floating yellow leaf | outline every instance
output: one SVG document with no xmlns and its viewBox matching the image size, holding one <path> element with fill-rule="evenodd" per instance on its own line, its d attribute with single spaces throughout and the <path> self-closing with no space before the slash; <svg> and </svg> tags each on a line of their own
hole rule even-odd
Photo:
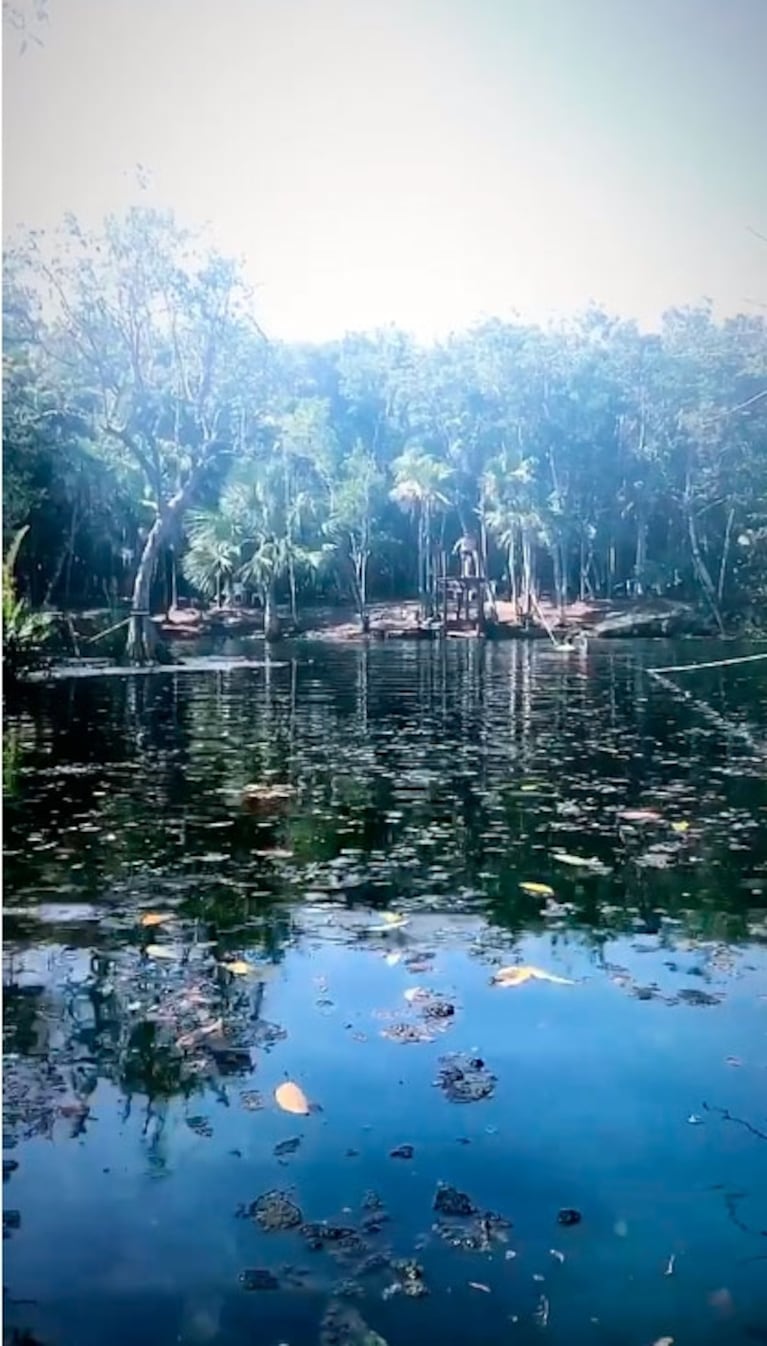
<svg viewBox="0 0 767 1346">
<path fill-rule="evenodd" d="M 560 984 L 570 985 L 574 984 L 570 979 L 566 979 L 529 965 L 518 965 L 500 969 L 492 978 L 493 984 L 508 987 L 518 986 L 531 980 L 537 980 Z"/>
<path fill-rule="evenodd" d="M 673 831 L 677 833 L 686 833 L 689 829 L 690 825 L 688 821 L 681 820 L 683 821 L 676 821 L 671 824 Z"/>
<path fill-rule="evenodd" d="M 158 926 L 173 919 L 172 914 L 168 913 L 146 912 L 141 916 L 140 923 L 142 927 L 151 927 Z"/>
<path fill-rule="evenodd" d="M 279 1107 L 286 1112 L 298 1115 L 308 1115 L 310 1109 L 307 1098 L 299 1086 L 292 1082 L 285 1082 L 276 1088 L 274 1097 Z"/>
<path fill-rule="evenodd" d="M 170 947 L 155 944 L 151 944 L 146 947 L 145 953 L 150 957 L 160 959 L 174 959 L 177 955 L 175 951 Z"/>
<path fill-rule="evenodd" d="M 385 923 L 370 927 L 371 933 L 386 933 L 404 928 L 409 924 L 409 919 L 401 915 L 393 913 L 384 913 L 383 919 Z"/>
<path fill-rule="evenodd" d="M 233 975 L 247 975 L 253 971 L 252 965 L 243 960 L 233 960 L 220 963 L 222 967 Z"/>
<path fill-rule="evenodd" d="M 518 885 L 522 890 L 530 894 L 549 897 L 554 897 L 554 889 L 547 884 L 533 881 L 523 881 Z"/>
</svg>

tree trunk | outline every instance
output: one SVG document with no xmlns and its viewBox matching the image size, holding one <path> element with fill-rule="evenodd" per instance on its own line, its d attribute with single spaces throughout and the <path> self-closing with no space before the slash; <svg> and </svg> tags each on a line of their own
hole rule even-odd
<svg viewBox="0 0 767 1346">
<path fill-rule="evenodd" d="M 126 648 L 126 656 L 129 662 L 141 665 L 155 661 L 159 652 L 156 632 L 150 616 L 151 589 L 159 556 L 169 537 L 174 536 L 174 529 L 182 517 L 195 488 L 205 462 L 200 467 L 172 497 L 156 518 L 146 538 L 133 585 L 131 611 Z"/>
<path fill-rule="evenodd" d="M 418 584 L 421 615 L 425 615 L 426 605 L 426 523 L 423 505 L 419 517 L 418 540 Z"/>
<path fill-rule="evenodd" d="M 644 592 L 644 575 L 646 564 L 646 551 L 648 526 L 645 519 L 639 516 L 637 520 L 637 531 L 634 572 L 635 592 L 637 596 L 642 596 Z"/>
<path fill-rule="evenodd" d="M 562 565 L 561 550 L 558 542 L 556 540 L 551 548 L 554 576 L 554 581 L 555 599 L 558 609 L 561 619 L 563 606 L 562 599 Z"/>
<path fill-rule="evenodd" d="M 369 615 L 367 609 L 367 573 L 369 556 L 367 550 L 363 550 L 360 554 L 358 560 L 358 566 L 359 614 L 361 631 L 366 635 L 369 631 Z"/>
<path fill-rule="evenodd" d="M 515 617 L 517 614 L 517 602 L 518 594 L 517 581 L 515 532 L 513 526 L 509 533 L 508 556 L 508 562 L 509 592 L 510 600 L 513 606 Z"/>
<path fill-rule="evenodd" d="M 428 501 L 425 508 L 424 560 L 424 591 L 425 599 L 424 608 L 426 617 L 431 615 L 431 522 Z"/>
<path fill-rule="evenodd" d="M 271 643 L 281 640 L 281 623 L 274 604 L 274 586 L 271 582 L 266 588 L 264 595 L 264 635 L 267 642 Z"/>
<path fill-rule="evenodd" d="M 140 665 L 151 662 L 155 659 L 157 651 L 156 633 L 150 614 L 151 587 L 158 559 L 169 525 L 168 517 L 158 517 L 151 528 L 145 542 L 134 583 L 126 652 L 129 662 Z"/>
<path fill-rule="evenodd" d="M 732 529 L 735 513 L 735 508 L 733 505 L 728 513 L 722 552 L 717 589 L 717 601 L 721 605 L 724 593 L 727 566 L 729 555 Z"/>
<path fill-rule="evenodd" d="M 65 566 L 67 567 L 63 601 L 62 605 L 65 610 L 68 606 L 69 594 L 71 582 L 71 566 L 75 542 L 79 525 L 79 512 L 77 499 L 74 500 L 72 508 L 69 535 L 67 543 L 58 560 L 54 574 L 49 583 L 43 601 L 43 606 L 48 606 Z"/>
<path fill-rule="evenodd" d="M 288 562 L 288 572 L 291 608 L 291 618 L 294 626 L 298 626 L 297 597 L 295 570 L 294 560 L 291 553 Z"/>
<path fill-rule="evenodd" d="M 568 559 L 567 548 L 564 542 L 560 540 L 558 546 L 560 560 L 559 564 L 560 586 L 558 597 L 558 603 L 561 614 L 568 603 Z"/>
<path fill-rule="evenodd" d="M 532 588 L 533 584 L 532 573 L 532 549 L 529 531 L 523 527 L 522 536 L 522 559 L 523 565 L 522 588 L 522 602 L 523 616 L 529 616 L 531 611 Z"/>
<path fill-rule="evenodd" d="M 725 634 L 715 588 L 701 551 L 697 531 L 691 485 L 691 474 L 688 468 L 685 496 L 685 507 L 687 516 L 688 534 L 690 542 L 694 569 L 721 636 Z"/>
</svg>

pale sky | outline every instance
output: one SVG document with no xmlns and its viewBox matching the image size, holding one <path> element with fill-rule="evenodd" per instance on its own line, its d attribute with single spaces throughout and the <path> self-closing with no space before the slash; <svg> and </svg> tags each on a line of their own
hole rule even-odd
<svg viewBox="0 0 767 1346">
<path fill-rule="evenodd" d="M 4 59 L 4 232 L 22 223 L 50 228 L 70 209 L 90 224 L 133 201 L 172 206 L 183 223 L 209 223 L 219 246 L 244 258 L 249 277 L 257 286 L 259 317 L 272 337 L 317 339 L 394 322 L 427 338 L 491 314 L 541 319 L 595 302 L 651 325 L 666 307 L 711 297 L 720 312 L 755 311 L 747 301 L 767 302 L 767 245 L 748 232 L 749 225 L 767 235 L 767 0 L 49 0 L 50 20 L 40 31 L 45 43 L 20 55 L 16 38 L 6 32 Z M 152 174 L 148 191 L 137 188 L 136 163 Z"/>
</svg>

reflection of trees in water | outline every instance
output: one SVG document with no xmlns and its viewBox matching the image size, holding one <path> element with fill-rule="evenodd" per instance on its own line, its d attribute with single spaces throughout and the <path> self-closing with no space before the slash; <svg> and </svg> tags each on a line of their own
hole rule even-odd
<svg viewBox="0 0 767 1346">
<path fill-rule="evenodd" d="M 320 651 L 283 661 L 267 656 L 263 668 L 232 668 L 198 677 L 183 673 L 61 684 L 39 695 L 35 718 L 11 726 L 33 774 L 18 774 L 8 817 L 11 889 L 73 887 L 78 895 L 125 900 L 176 889 L 186 916 L 202 916 L 216 935 L 257 917 L 272 899 L 300 897 L 307 885 L 346 893 L 350 901 L 444 895 L 454 901 L 457 889 L 483 893 L 494 918 L 516 929 L 539 916 L 537 905 L 518 891 L 519 877 L 553 880 L 576 904 L 579 920 L 599 920 L 604 901 L 632 903 L 652 917 L 646 879 L 639 864 L 650 834 L 619 832 L 615 811 L 674 789 L 685 810 L 694 795 L 711 822 L 696 839 L 695 905 L 738 905 L 715 875 L 728 867 L 728 839 L 715 821 L 725 795 L 750 808 L 756 782 L 725 779 L 731 749 L 658 703 L 634 659 L 619 649 L 600 659 L 597 674 L 588 662 L 524 642 L 506 648 L 469 642 L 416 643 L 393 651 L 376 646 Z M 238 804 L 242 788 L 255 781 L 290 782 L 297 793 L 279 812 L 248 814 Z M 588 850 L 613 868 L 609 884 L 551 868 L 549 854 L 558 846 Z M 652 873 L 657 905 L 679 906 L 681 883 L 672 869 Z M 538 781 L 540 794 L 520 795 L 521 784 Z M 30 832 L 40 838 L 33 851 L 25 844 Z"/>
<path fill-rule="evenodd" d="M 171 965 L 148 957 L 130 944 L 81 959 L 75 976 L 66 977 L 64 967 L 51 957 L 47 974 L 33 982 L 34 972 L 19 968 L 22 983 L 13 980 L 13 968 L 6 969 L 4 1046 L 6 1054 L 5 1123 L 9 1135 L 49 1134 L 58 1120 L 80 1132 L 87 1129 L 91 1098 L 100 1081 L 108 1081 L 124 1095 L 126 1117 L 139 1101 L 145 1111 L 144 1132 L 155 1135 L 168 1101 L 210 1091 L 220 1098 L 232 1081 L 251 1073 L 251 1051 L 276 1031 L 262 1019 L 266 975 L 259 977 L 257 962 L 252 976 L 236 978 L 220 966 L 220 952 L 205 949 L 195 957 L 195 944 L 188 942 L 181 957 Z"/>
</svg>

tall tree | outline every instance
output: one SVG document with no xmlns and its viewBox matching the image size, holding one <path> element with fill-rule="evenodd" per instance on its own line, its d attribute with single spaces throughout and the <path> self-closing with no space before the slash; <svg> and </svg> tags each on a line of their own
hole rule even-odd
<svg viewBox="0 0 767 1346">
<path fill-rule="evenodd" d="M 89 236 L 70 218 L 54 253 L 43 238 L 32 236 L 16 254 L 17 270 L 23 276 L 29 341 L 47 352 L 63 406 L 83 417 L 100 452 L 138 477 L 144 503 L 154 516 L 145 538 L 134 580 L 128 642 L 128 657 L 140 663 L 153 656 L 154 640 L 150 612 L 151 587 L 160 554 L 208 477 L 227 455 L 243 450 L 258 423 L 257 372 L 262 360 L 258 330 L 250 315 L 249 297 L 234 263 L 204 248 L 199 240 L 177 226 L 171 215 L 134 209 L 124 220 L 110 219 L 99 236 Z"/>
</svg>

